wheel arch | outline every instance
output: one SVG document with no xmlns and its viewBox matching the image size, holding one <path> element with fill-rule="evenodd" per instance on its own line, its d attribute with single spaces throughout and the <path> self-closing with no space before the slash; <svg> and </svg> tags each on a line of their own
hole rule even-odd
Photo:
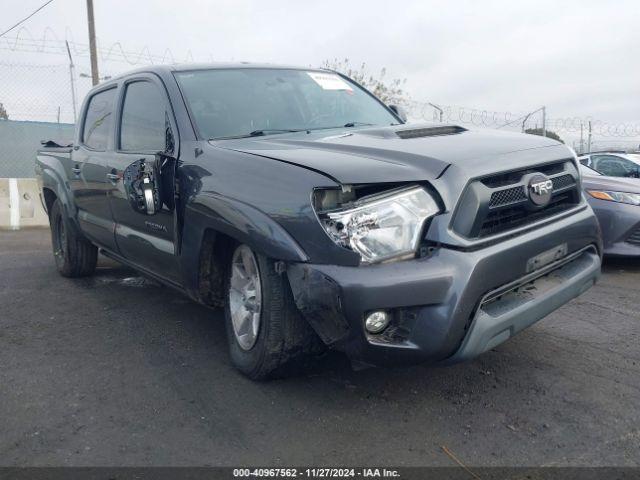
<svg viewBox="0 0 640 480">
<path fill-rule="evenodd" d="M 40 176 L 41 174 L 43 200 L 48 214 L 50 214 L 51 208 L 56 199 L 60 201 L 63 207 L 65 214 L 75 222 L 75 209 L 68 183 L 64 181 L 59 171 L 62 167 L 59 163 L 50 157 L 45 157 L 49 162 L 41 162 L 42 166 Z"/>
<path fill-rule="evenodd" d="M 223 286 L 225 270 L 235 245 L 246 244 L 254 251 L 277 261 L 294 262 L 308 262 L 308 256 L 291 236 L 274 220 L 254 207 L 231 199 L 207 195 L 188 205 L 185 212 L 183 241 L 182 248 L 185 287 L 196 299 L 208 305 L 223 305 Z"/>
<path fill-rule="evenodd" d="M 47 186 L 43 186 L 42 190 L 43 200 L 47 214 L 50 215 L 51 210 L 55 201 L 58 197 L 55 191 L 51 188 Z"/>
</svg>

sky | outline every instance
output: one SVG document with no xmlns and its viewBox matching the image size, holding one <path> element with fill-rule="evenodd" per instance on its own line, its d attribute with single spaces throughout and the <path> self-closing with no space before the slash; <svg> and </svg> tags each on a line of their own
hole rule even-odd
<svg viewBox="0 0 640 480">
<path fill-rule="evenodd" d="M 368 71 L 375 74 L 384 67 L 388 78 L 406 79 L 406 90 L 413 100 L 505 112 L 526 113 L 546 105 L 548 118 L 581 117 L 612 123 L 640 123 L 640 0 L 522 1 L 393 1 L 211 0 L 154 1 L 94 0 L 98 44 L 106 50 L 118 41 L 127 51 L 147 50 L 161 57 L 168 48 L 177 60 L 184 60 L 189 52 L 195 61 L 248 61 L 318 66 L 326 59 L 349 59 L 352 64 L 366 63 Z M 69 38 L 87 44 L 86 7 L 85 0 L 55 0 L 24 24 L 29 31 L 19 34 L 24 38 Z M 45 0 L 3 0 L 0 30 L 4 30 L 42 4 Z M 0 41 L 0 61 L 64 64 L 65 57 L 4 50 Z M 116 72 L 135 67 L 105 60 L 102 71 Z M 0 96 L 3 75 L 7 69 L 0 69 Z"/>
</svg>

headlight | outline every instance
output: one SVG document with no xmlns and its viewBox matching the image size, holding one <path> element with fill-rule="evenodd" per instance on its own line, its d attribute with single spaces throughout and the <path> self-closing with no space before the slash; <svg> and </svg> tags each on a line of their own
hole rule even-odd
<svg viewBox="0 0 640 480">
<path fill-rule="evenodd" d="M 433 197 L 421 187 L 412 187 L 407 189 L 397 190 L 383 194 L 363 198 L 342 209 L 319 213 L 319 217 L 325 229 L 334 242 L 359 254 L 363 263 L 374 263 L 397 258 L 409 257 L 414 255 L 419 244 L 422 228 L 426 220 L 438 213 L 439 209 Z"/>
<path fill-rule="evenodd" d="M 634 193 L 630 193 L 609 191 L 587 190 L 588 193 L 593 197 L 597 199 L 635 205 L 640 205 L 640 194 Z"/>
</svg>

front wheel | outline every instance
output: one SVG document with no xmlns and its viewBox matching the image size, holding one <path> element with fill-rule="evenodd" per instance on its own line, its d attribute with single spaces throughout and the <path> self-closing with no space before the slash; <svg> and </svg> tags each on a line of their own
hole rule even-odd
<svg viewBox="0 0 640 480">
<path fill-rule="evenodd" d="M 286 275 L 275 272 L 273 261 L 262 255 L 256 253 L 246 245 L 239 245 L 233 252 L 228 270 L 226 288 L 225 322 L 231 358 L 234 365 L 248 377 L 257 380 L 286 375 L 292 373 L 322 350 L 322 342 L 296 308 Z"/>
<path fill-rule="evenodd" d="M 49 218 L 52 237 L 52 244 L 54 257 L 57 268 L 60 274 L 66 277 L 79 277 L 91 275 L 95 270 L 97 262 L 98 249 L 90 242 L 77 230 L 64 213 L 63 207 L 60 201 L 56 199 L 51 209 Z"/>
</svg>

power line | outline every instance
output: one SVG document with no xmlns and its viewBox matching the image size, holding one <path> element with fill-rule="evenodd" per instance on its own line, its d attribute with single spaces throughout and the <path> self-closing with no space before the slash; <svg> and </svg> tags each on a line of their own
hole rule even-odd
<svg viewBox="0 0 640 480">
<path fill-rule="evenodd" d="M 4 36 L 7 32 L 8 33 L 29 19 L 49 4 L 54 0 L 49 0 L 46 2 L 26 17 L 18 22 L 14 25 L 5 31 L 1 33 L 0 32 L 0 37 Z"/>
</svg>

